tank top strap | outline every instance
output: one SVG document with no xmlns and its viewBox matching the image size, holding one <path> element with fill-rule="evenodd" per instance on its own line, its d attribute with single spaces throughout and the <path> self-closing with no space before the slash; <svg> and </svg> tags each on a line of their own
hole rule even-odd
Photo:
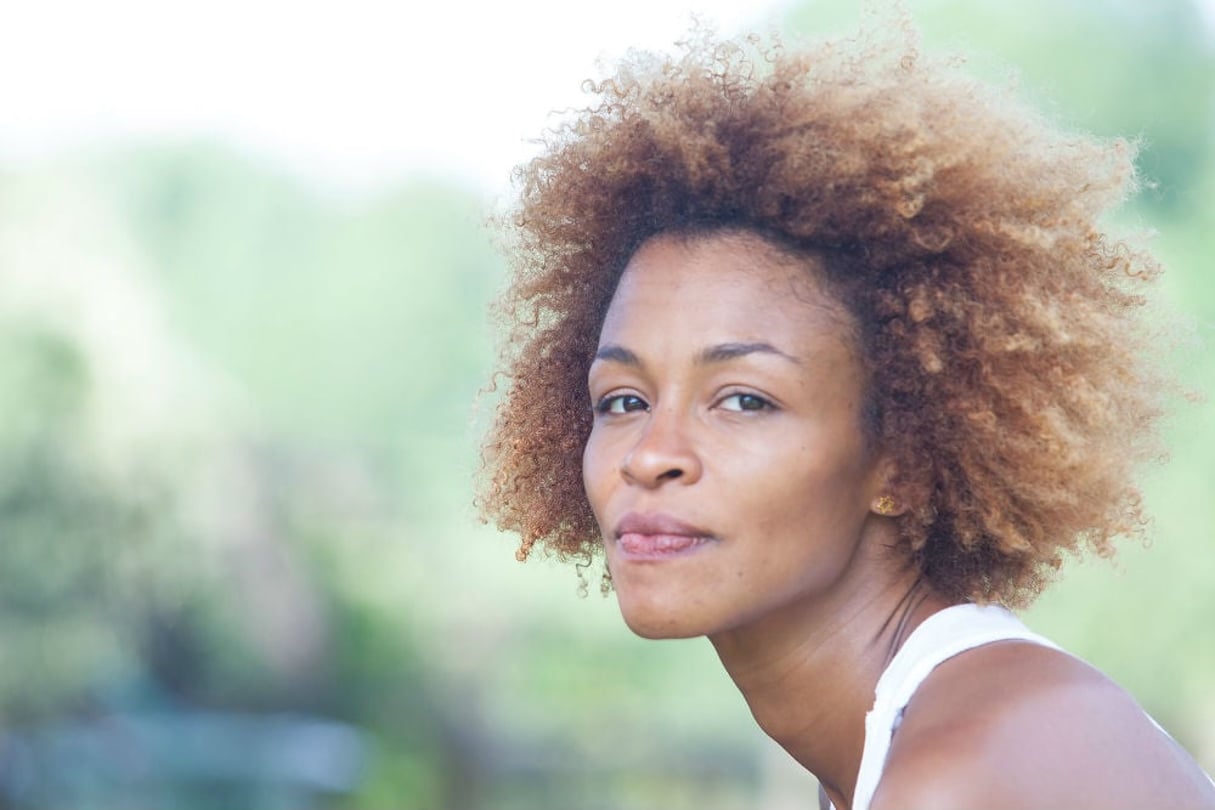
<svg viewBox="0 0 1215 810">
<path fill-rule="evenodd" d="M 1029 630 L 1014 614 L 1002 607 L 962 604 L 943 609 L 926 619 L 910 634 L 880 677 L 875 690 L 874 705 L 865 717 L 865 741 L 851 810 L 868 810 L 884 768 L 893 735 L 902 719 L 903 712 L 920 685 L 939 664 L 965 651 L 990 643 L 1009 640 L 1026 641 L 1058 649 L 1055 643 Z"/>
</svg>

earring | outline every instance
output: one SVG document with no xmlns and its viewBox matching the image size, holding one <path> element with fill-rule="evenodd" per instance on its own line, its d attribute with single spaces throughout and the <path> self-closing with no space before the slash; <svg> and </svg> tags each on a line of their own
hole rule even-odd
<svg viewBox="0 0 1215 810">
<path fill-rule="evenodd" d="M 889 495 L 880 495 L 873 503 L 873 511 L 878 514 L 884 516 L 892 516 L 896 513 L 897 505 L 893 497 Z"/>
</svg>

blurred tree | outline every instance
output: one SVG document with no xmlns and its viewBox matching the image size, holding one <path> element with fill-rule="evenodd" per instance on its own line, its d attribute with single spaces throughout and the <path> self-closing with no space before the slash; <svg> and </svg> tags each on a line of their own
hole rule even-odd
<svg viewBox="0 0 1215 810">
<path fill-rule="evenodd" d="M 1016 75 L 1022 92 L 1072 126 L 1102 135 L 1143 138 L 1140 166 L 1151 187 L 1141 199 L 1170 216 L 1169 209 L 1205 204 L 1199 192 L 1215 131 L 1215 37 L 1193 0 L 1163 0 L 1149 4 L 1136 0 L 1024 0 L 1015 4 L 995 0 L 908 0 L 907 5 L 933 53 L 961 50 L 977 72 L 996 83 L 1006 83 Z M 791 31 L 814 34 L 854 26 L 855 3 L 848 0 L 803 0 L 788 13 L 787 26 Z"/>
<path fill-rule="evenodd" d="M 240 395 L 212 358 L 196 351 L 168 316 L 155 271 L 171 272 L 147 258 L 127 187 L 110 183 L 127 157 L 45 167 L 6 178 L 0 206 L 0 403 L 0 646 L 11 659 L 0 677 L 0 718 L 11 738 L 0 755 L 27 755 L 0 768 L 0 804 L 14 798 L 4 773 L 24 773 L 24 807 L 64 806 L 70 772 L 96 788 L 90 807 L 150 802 L 146 793 L 112 793 L 124 775 L 98 770 L 114 744 L 92 745 L 89 728 L 70 725 L 116 713 L 163 716 L 183 726 L 200 711 L 249 712 L 249 723 L 226 723 L 233 733 L 277 712 L 314 712 L 355 723 L 374 741 L 364 793 L 398 796 L 395 807 L 434 807 L 445 749 L 432 743 L 451 736 L 443 708 L 430 698 L 429 676 L 393 603 L 389 608 L 362 591 L 353 572 L 382 561 L 361 555 L 399 546 L 395 480 L 378 481 L 364 441 L 377 435 L 353 418 L 342 442 L 326 455 L 308 447 L 301 434 L 260 435 Z M 247 168 L 231 173 L 255 184 L 264 176 Z M 177 799 L 156 798 L 157 806 L 186 806 Z M 146 778 L 163 781 L 170 772 L 151 770 Z M 254 328 L 245 334 L 251 347 L 261 336 Z M 44 769 L 33 765 L 59 751 Z M 169 177 L 185 183 L 189 170 Z"/>
</svg>

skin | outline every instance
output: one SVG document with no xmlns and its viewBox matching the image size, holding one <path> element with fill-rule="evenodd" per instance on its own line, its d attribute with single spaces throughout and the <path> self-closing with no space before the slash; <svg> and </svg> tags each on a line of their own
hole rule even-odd
<svg viewBox="0 0 1215 810">
<path fill-rule="evenodd" d="M 1215 787 L 1184 750 L 1153 726 L 1138 703 L 1106 676 L 1078 659 L 1047 648 L 1021 642 L 1001 642 L 978 648 L 942 663 L 917 691 L 894 738 L 886 769 L 871 806 L 875 810 L 982 807 L 994 810 L 1048 807 L 1091 808 L 1215 808 Z"/>
<path fill-rule="evenodd" d="M 813 260 L 791 257 L 752 233 L 729 232 L 688 237 L 661 235 L 643 244 L 625 269 L 606 316 L 587 384 L 596 418 L 583 456 L 586 491 L 600 528 L 623 618 L 633 631 L 646 638 L 708 636 L 761 727 L 819 779 L 835 808 L 850 808 L 864 740 L 863 722 L 878 678 L 903 639 L 925 618 L 949 605 L 889 550 L 899 541 L 892 515 L 879 513 L 878 497 L 889 494 L 894 465 L 866 436 L 861 417 L 866 385 L 850 315 L 829 293 Z M 1125 694 L 1098 673 L 1062 653 L 1006 642 L 962 654 L 938 668 L 911 702 L 872 807 L 1205 806 L 1183 761 Z M 1084 738 L 1094 711 L 1119 739 L 1096 745 L 1067 746 L 1069 736 Z M 1124 765 L 1137 756 L 1165 774 L 1141 785 Z"/>
</svg>

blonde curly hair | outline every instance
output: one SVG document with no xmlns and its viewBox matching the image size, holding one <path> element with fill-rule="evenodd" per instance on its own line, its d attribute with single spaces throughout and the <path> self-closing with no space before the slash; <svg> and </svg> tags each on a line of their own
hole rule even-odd
<svg viewBox="0 0 1215 810">
<path fill-rule="evenodd" d="M 955 62 L 927 60 L 908 37 L 859 36 L 791 50 L 759 40 L 720 41 L 698 32 L 676 57 L 632 53 L 609 78 L 585 86 L 597 101 L 548 134 L 542 154 L 517 171 L 521 199 L 509 218 L 514 276 L 497 310 L 508 322 L 499 378 L 506 387 L 483 451 L 484 473 L 478 503 L 484 517 L 521 537 L 520 560 L 537 546 L 586 563 L 602 546 L 581 480 L 581 455 L 592 421 L 585 383 L 601 324 L 621 272 L 636 248 L 656 234 L 750 230 L 787 251 L 818 258 L 831 288 L 856 318 L 861 353 L 870 374 L 869 430 L 898 465 L 897 493 L 911 508 L 899 518 L 900 552 L 945 597 L 1020 606 L 1034 599 L 1067 552 L 1088 548 L 1107 555 L 1114 536 L 1138 532 L 1145 521 L 1133 476 L 1139 462 L 1161 454 L 1155 430 L 1163 387 L 1140 316 L 1145 284 L 1160 270 L 1155 259 L 1134 241 L 1113 236 L 1100 219 L 1135 186 L 1134 144 L 1065 132 L 1004 93 L 967 77 Z"/>
</svg>

